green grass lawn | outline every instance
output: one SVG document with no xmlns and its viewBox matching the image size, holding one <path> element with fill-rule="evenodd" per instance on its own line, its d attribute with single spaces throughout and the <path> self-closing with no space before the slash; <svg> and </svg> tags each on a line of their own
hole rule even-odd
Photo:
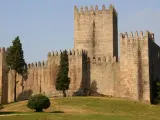
<svg viewBox="0 0 160 120">
<path fill-rule="evenodd" d="M 36 113 L 26 107 L 26 105 L 27 101 L 20 102 L 4 105 L 3 113 L 2 111 L 0 114 L 0 120 L 160 120 L 160 106 L 155 106 L 137 102 L 127 100 L 123 100 L 110 98 L 103 98 L 99 97 L 97 98 L 89 97 L 74 97 L 70 98 L 61 98 L 51 99 L 51 104 L 50 108 L 49 108 L 42 113 Z M 7 116 L 1 116 L 5 114 L 5 112 L 8 113 Z"/>
</svg>

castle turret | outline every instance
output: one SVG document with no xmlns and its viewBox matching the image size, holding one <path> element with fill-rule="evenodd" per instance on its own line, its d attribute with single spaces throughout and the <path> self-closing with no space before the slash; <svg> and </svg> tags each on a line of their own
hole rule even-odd
<svg viewBox="0 0 160 120">
<path fill-rule="evenodd" d="M 142 31 L 139 33 L 136 31 L 134 35 L 133 35 L 132 31 L 129 35 L 128 33 L 122 34 L 120 36 L 120 69 L 121 75 L 120 82 L 122 90 L 121 91 L 121 97 L 125 97 L 137 100 L 145 101 L 150 102 L 150 85 L 149 62 L 149 42 L 152 40 L 148 37 L 150 36 L 148 30 L 144 36 Z"/>
<path fill-rule="evenodd" d="M 96 4 L 95 9 L 92 5 L 88 10 L 88 7 L 81 7 L 79 11 L 75 5 L 74 12 L 74 48 L 77 49 L 84 49 L 88 51 L 88 55 L 91 56 L 109 56 L 107 55 L 116 56 L 118 59 L 118 37 L 117 18 L 117 13 L 113 6 L 111 4 L 107 10 L 104 4 L 101 10 L 99 9 L 97 5 Z"/>
</svg>

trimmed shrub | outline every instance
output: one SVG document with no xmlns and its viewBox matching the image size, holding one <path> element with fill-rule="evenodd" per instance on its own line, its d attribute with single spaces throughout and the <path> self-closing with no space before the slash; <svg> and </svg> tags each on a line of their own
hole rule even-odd
<svg viewBox="0 0 160 120">
<path fill-rule="evenodd" d="M 47 109 L 50 105 L 51 104 L 49 98 L 44 95 L 40 94 L 36 94 L 36 95 L 31 96 L 29 100 L 28 99 L 27 107 L 31 109 L 36 111 L 37 112 L 41 112 L 44 110 L 42 109 Z"/>
</svg>

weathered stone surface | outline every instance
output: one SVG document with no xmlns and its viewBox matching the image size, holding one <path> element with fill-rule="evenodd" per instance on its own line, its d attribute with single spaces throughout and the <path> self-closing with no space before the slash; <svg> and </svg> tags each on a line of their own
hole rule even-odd
<svg viewBox="0 0 160 120">
<path fill-rule="evenodd" d="M 102 5 L 102 10 L 98 10 L 98 9 L 97 5 L 95 10 L 94 11 L 93 6 L 90 7 L 92 8 L 88 11 L 83 11 L 82 12 L 83 8 L 78 12 L 76 8 L 74 14 L 74 49 L 84 49 L 88 51 L 88 55 L 89 57 L 96 56 L 106 56 L 110 55 L 115 56 L 118 58 L 118 37 L 117 18 L 117 14 L 113 6 L 108 9 L 107 9 L 103 6 Z"/>
<path fill-rule="evenodd" d="M 132 32 L 130 33 L 120 34 L 120 56 L 118 60 L 118 33 L 117 12 L 111 4 L 108 9 L 103 5 L 101 11 L 96 5 L 95 9 L 92 5 L 90 8 L 86 7 L 85 8 L 81 7 L 79 11 L 77 7 L 74 8 L 74 49 L 69 51 L 68 50 L 69 60 L 69 76 L 71 80 L 70 86 L 67 92 L 68 96 L 88 94 L 93 93 L 106 95 L 110 96 L 128 98 L 148 102 L 153 102 L 155 96 L 154 92 L 155 88 L 155 83 L 157 79 L 160 75 L 160 47 L 155 43 L 154 38 L 154 34 L 147 31 L 144 36 L 142 32 L 133 34 Z M 28 75 L 26 79 L 21 78 L 23 77 L 17 74 L 17 89 L 17 100 L 21 100 L 28 99 L 31 94 L 42 93 L 50 97 L 61 96 L 62 92 L 56 91 L 55 85 L 57 72 L 60 62 L 60 55 L 62 51 L 58 52 L 55 52 L 49 52 L 47 60 L 42 62 L 28 64 Z M 14 98 L 14 79 L 15 71 L 9 71 L 5 61 L 6 56 L 7 52 L 4 48 L 0 48 L 0 102 L 2 103 L 13 102 Z"/>
</svg>

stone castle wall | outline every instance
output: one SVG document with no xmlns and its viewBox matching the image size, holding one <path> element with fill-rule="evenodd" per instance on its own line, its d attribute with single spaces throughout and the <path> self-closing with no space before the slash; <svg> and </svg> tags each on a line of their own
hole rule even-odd
<svg viewBox="0 0 160 120">
<path fill-rule="evenodd" d="M 28 74 L 27 79 L 21 79 L 23 78 L 19 75 L 17 75 L 17 100 L 21 100 L 28 99 L 28 97 L 32 94 L 41 93 L 46 95 L 49 97 L 61 96 L 63 94 L 62 93 L 56 90 L 55 86 L 56 78 L 60 62 L 60 57 L 61 51 L 59 52 L 49 52 L 48 54 L 48 58 L 46 62 L 39 62 L 28 64 Z M 67 95 L 70 96 L 72 96 L 77 92 L 83 87 L 87 86 L 86 82 L 86 78 L 85 75 L 87 70 L 82 68 L 86 67 L 86 52 L 83 50 L 73 50 L 68 52 L 69 58 L 69 76 L 71 80 L 69 90 L 67 91 Z M 13 77 L 15 73 L 14 71 L 10 71 L 8 75 L 9 77 L 9 87 L 8 96 L 9 102 L 13 102 L 14 93 L 13 89 L 14 89 Z M 84 86 L 81 85 L 84 83 Z"/>
<path fill-rule="evenodd" d="M 118 95 L 119 91 L 118 89 L 119 81 L 119 64 L 120 63 L 116 62 L 116 57 L 108 56 L 106 57 L 94 57 L 91 62 L 91 66 L 90 71 L 91 69 L 91 80 L 90 85 L 91 91 L 96 92 L 100 94 L 111 96 L 120 96 Z"/>
<path fill-rule="evenodd" d="M 149 37 L 149 32 L 146 32 L 146 34 L 144 36 L 142 31 L 139 36 L 137 31 L 135 34 L 132 33 L 131 32 L 129 36 L 128 33 L 122 34 L 121 33 L 120 40 L 120 63 L 121 79 L 121 86 L 123 86 L 121 92 L 121 97 L 127 97 L 138 100 L 150 101 L 150 85 L 149 66 L 149 42 L 148 35 Z"/>
<path fill-rule="evenodd" d="M 117 18 L 117 13 L 112 5 L 110 5 L 109 9 L 106 9 L 104 5 L 103 5 L 101 10 L 98 9 L 98 7 L 97 5 L 94 9 L 92 5 L 89 10 L 88 7 L 83 8 L 82 6 L 79 11 L 77 7 L 74 8 L 74 49 L 84 49 L 88 51 L 88 55 L 89 57 L 96 56 L 109 56 L 107 55 L 116 56 L 118 59 L 118 37 Z"/>
<path fill-rule="evenodd" d="M 89 91 L 90 92 L 117 97 L 128 98 L 136 100 L 145 101 L 149 102 L 153 100 L 155 88 L 155 80 L 159 77 L 160 73 L 160 61 L 159 63 L 160 55 L 160 48 L 154 41 L 154 34 L 147 31 L 143 36 L 143 32 L 136 32 L 135 34 L 131 33 L 120 34 L 120 57 L 118 60 L 118 32 L 117 13 L 112 4 L 107 10 L 104 5 L 100 11 L 96 5 L 95 10 L 92 6 L 90 9 L 82 7 L 79 11 L 77 7 L 74 8 L 74 48 L 72 51 L 68 51 L 69 61 L 69 76 L 71 80 L 70 87 L 67 92 L 67 96 L 82 95 L 84 92 L 87 96 Z M 61 96 L 61 92 L 58 92 L 55 88 L 56 77 L 58 69 L 60 62 L 60 57 L 61 51 L 59 52 L 49 52 L 46 61 L 35 63 L 28 64 L 28 75 L 26 79 L 22 79 L 21 75 L 17 75 L 16 83 L 17 85 L 17 99 L 20 100 L 27 99 L 31 94 L 42 93 L 50 97 Z M 6 66 L 5 57 L 7 53 L 4 48 L 0 48 L 0 81 L 1 99 L 0 99 L 2 103 L 13 102 L 14 92 L 14 79 L 15 71 L 8 71 L 8 67 Z"/>
</svg>

